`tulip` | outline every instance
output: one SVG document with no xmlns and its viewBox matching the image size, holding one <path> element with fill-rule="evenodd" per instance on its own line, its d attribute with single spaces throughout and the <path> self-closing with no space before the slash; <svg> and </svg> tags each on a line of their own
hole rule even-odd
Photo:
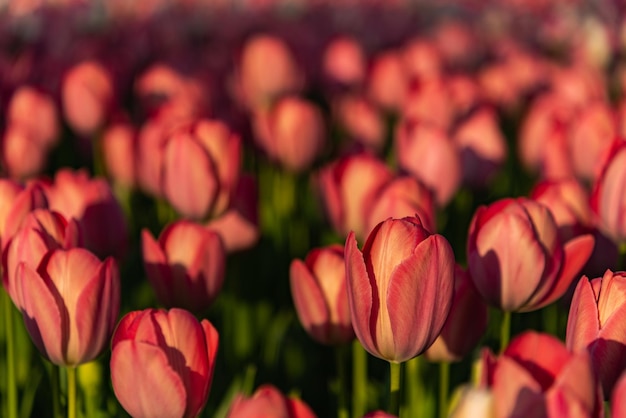
<svg viewBox="0 0 626 418">
<path fill-rule="evenodd" d="M 20 123 L 12 122 L 7 128 L 2 138 L 2 161 L 5 168 L 11 178 L 18 179 L 27 179 L 35 176 L 42 172 L 47 164 L 48 150 L 40 143 L 32 129 L 26 125 Z"/>
<path fill-rule="evenodd" d="M 27 127 L 31 134 L 34 141 L 47 151 L 58 142 L 59 129 L 59 124 L 56 106 L 52 97 L 45 93 L 31 86 L 20 86 L 12 96 L 8 107 L 6 116 L 8 125 L 18 124 Z"/>
<path fill-rule="evenodd" d="M 418 217 L 398 219 L 390 218 L 377 225 L 369 235 L 362 251 L 358 249 L 354 231 L 348 235 L 345 246 L 346 271 L 348 283 L 348 296 L 353 325 L 357 337 L 366 350 L 374 356 L 396 363 L 404 362 L 422 353 L 433 343 L 443 327 L 452 305 L 454 278 L 454 255 L 450 245 L 443 236 L 429 233 L 423 226 Z"/>
<path fill-rule="evenodd" d="M 483 373 L 481 386 L 490 388 L 493 397 L 495 417 L 544 417 L 548 418 L 587 417 L 604 417 L 600 388 L 594 374 L 589 354 L 585 351 L 570 352 L 558 339 L 550 335 L 527 331 L 514 339 L 498 359 L 494 358 L 488 350 L 484 352 L 482 361 Z"/>
<path fill-rule="evenodd" d="M 400 168 L 418 179 L 433 191 L 437 205 L 443 207 L 452 199 L 460 185 L 462 172 L 460 157 L 457 147 L 442 129 L 432 124 L 406 121 L 399 124 L 395 137 L 395 151 Z"/>
<path fill-rule="evenodd" d="M 3 262 L 3 282 L 4 286 L 17 308 L 21 309 L 23 305 L 18 290 L 21 286 L 18 282 L 17 273 L 18 266 L 23 263 L 36 271 L 48 252 L 57 249 L 68 249 L 80 246 L 82 242 L 79 226 L 76 220 L 66 220 L 61 214 L 44 209 L 35 209 L 24 218 L 20 230 L 8 241 Z"/>
<path fill-rule="evenodd" d="M 624 184 L 626 177 L 626 142 L 618 138 L 614 143 L 612 149 L 601 173 L 594 185 L 591 198 L 591 206 L 597 218 L 597 223 L 600 230 L 618 244 L 626 242 L 626 216 L 623 215 L 626 211 L 626 196 Z"/>
<path fill-rule="evenodd" d="M 227 418 L 315 418 L 316 416 L 310 408 L 301 400 L 285 397 L 278 389 L 271 385 L 267 384 L 258 388 L 250 398 L 246 398 L 242 395 L 238 395 L 233 401 L 228 413 Z"/>
<path fill-rule="evenodd" d="M 442 362 L 460 361 L 473 349 L 483 336 L 487 329 L 488 321 L 488 308 L 476 290 L 468 272 L 464 271 L 458 264 L 455 270 L 454 295 L 451 309 L 440 335 L 424 354 L 429 361 Z"/>
<path fill-rule="evenodd" d="M 357 39 L 347 36 L 339 36 L 328 43 L 325 48 L 322 59 L 322 64 L 325 76 L 329 79 L 330 83 L 337 84 L 341 87 L 359 86 L 363 81 L 365 77 L 366 67 L 366 59 L 363 49 Z"/>
<path fill-rule="evenodd" d="M 136 183 L 136 170 L 135 166 L 136 156 L 136 139 L 137 135 L 135 129 L 130 123 L 124 122 L 119 122 L 109 126 L 103 134 L 102 141 L 102 152 L 106 168 L 107 174 L 114 182 L 128 188 L 134 187 Z"/>
<path fill-rule="evenodd" d="M 425 82 L 414 82 L 414 86 L 408 91 L 402 110 L 402 116 L 404 120 L 418 121 L 425 124 L 434 126 L 442 130 L 449 130 L 454 116 L 453 112 L 455 109 L 450 99 L 447 82 L 439 77 Z"/>
<path fill-rule="evenodd" d="M 614 387 L 611 397 L 610 403 L 611 417 L 617 418 L 626 416 L 626 372 L 623 372 Z"/>
<path fill-rule="evenodd" d="M 321 112 L 314 104 L 301 98 L 288 96 L 278 100 L 269 112 L 260 112 L 257 117 L 259 120 L 257 126 L 256 140 L 269 157 L 276 161 L 290 171 L 299 173 L 309 169 L 317 157 L 322 153 L 326 140 L 324 122 Z"/>
<path fill-rule="evenodd" d="M 167 226 L 156 241 L 147 229 L 142 230 L 142 248 L 144 265 L 148 278 L 156 292 L 158 300 L 167 307 L 180 307 L 196 312 L 202 312 L 206 310 L 217 296 L 223 284 L 225 269 L 225 250 L 221 239 L 218 233 L 202 226 L 188 221 L 177 221 Z"/>
<path fill-rule="evenodd" d="M 47 254 L 36 269 L 25 262 L 19 264 L 16 271 L 16 289 L 26 327 L 34 343 L 41 353 L 55 365 L 74 366 L 94 360 L 104 349 L 113 331 L 119 311 L 120 299 L 120 286 L 118 269 L 114 260 L 108 257 L 103 263 L 93 254 L 81 247 L 67 250 L 53 250 Z"/>
<path fill-rule="evenodd" d="M 339 244 L 326 247 L 314 249 L 310 251 L 304 261 L 297 259 L 293 260 L 290 267 L 290 280 L 292 296 L 300 322 L 311 337 L 322 344 L 333 345 L 350 342 L 354 337 L 351 320 L 346 287 L 345 266 L 343 255 L 343 249 Z"/>
<path fill-rule="evenodd" d="M 190 313 L 181 309 L 161 310 L 147 309 L 142 311 L 133 311 L 122 318 L 112 338 L 112 350 L 110 364 L 112 385 L 117 398 L 126 411 L 132 416 L 137 418 L 160 417 L 197 417 L 206 403 L 211 385 L 214 370 L 219 338 L 216 330 L 208 320 L 199 321 Z"/>
<path fill-rule="evenodd" d="M 341 97 L 336 100 L 335 109 L 336 117 L 348 136 L 359 144 L 361 144 L 367 149 L 377 154 L 382 151 L 386 140 L 386 134 L 383 116 L 379 109 L 372 103 L 364 97 L 356 95 L 347 95 Z"/>
<path fill-rule="evenodd" d="M 0 236 L 3 253 L 14 234 L 18 231 L 27 215 L 33 210 L 39 208 L 48 208 L 48 202 L 43 187 L 37 182 L 30 183 L 25 187 L 14 181 L 9 179 L 0 179 Z"/>
<path fill-rule="evenodd" d="M 69 169 L 62 169 L 56 172 L 53 184 L 48 187 L 46 192 L 51 210 L 58 211 L 67 219 L 76 218 L 81 226 L 86 247 L 102 258 L 111 255 L 119 258 L 125 255 L 128 242 L 128 234 L 126 222 L 121 206 L 115 197 L 108 182 L 102 178 L 90 178 L 85 170 L 73 171 Z"/>
<path fill-rule="evenodd" d="M 609 397 L 617 380 L 622 372 L 626 369 L 626 337 L 623 324 L 626 317 L 626 273 L 607 270 L 603 277 L 590 280 L 585 276 L 580 279 L 573 296 L 569 313 L 566 337 L 566 346 L 572 351 L 588 349 L 597 375 L 602 384 L 605 396 Z"/>
<path fill-rule="evenodd" d="M 448 417 L 453 418 L 472 418 L 476 417 L 491 418 L 495 418 L 494 407 L 494 397 L 491 391 L 485 389 L 464 387 L 459 395 L 460 398 Z"/>
<path fill-rule="evenodd" d="M 562 243 L 559 238 L 556 223 L 548 208 L 541 204 L 525 198 L 507 198 L 479 208 L 474 215 L 470 227 L 467 246 L 469 271 L 479 293 L 490 304 L 507 312 L 525 312 L 539 309 L 555 301 L 563 295 L 576 275 L 588 260 L 594 246 L 594 238 L 590 235 L 583 235 Z"/>
<path fill-rule="evenodd" d="M 367 154 L 357 154 L 350 156 L 344 157 L 322 168 L 318 177 L 320 193 L 327 213 L 334 230 L 340 235 L 344 235 L 353 230 L 358 237 L 367 236 L 367 212 L 373 203 L 377 193 L 393 176 L 388 167 L 381 161 Z"/>
<path fill-rule="evenodd" d="M 378 411 L 373 411 L 368 413 L 361 418 L 397 418 L 397 416 L 395 415 L 390 414 L 381 410 L 376 410 Z"/>
<path fill-rule="evenodd" d="M 105 123 L 113 106 L 114 94 L 114 87 L 111 75 L 107 69 L 97 62 L 91 61 L 85 61 L 74 66 L 65 75 L 62 86 L 62 102 L 64 114 L 68 123 L 74 131 L 83 136 L 91 135 Z"/>
<path fill-rule="evenodd" d="M 399 112 L 403 106 L 408 92 L 409 78 L 402 61 L 401 53 L 397 50 L 389 50 L 380 53 L 374 57 L 368 78 L 367 87 L 368 96 L 375 104 L 384 109 L 390 111 Z"/>
</svg>

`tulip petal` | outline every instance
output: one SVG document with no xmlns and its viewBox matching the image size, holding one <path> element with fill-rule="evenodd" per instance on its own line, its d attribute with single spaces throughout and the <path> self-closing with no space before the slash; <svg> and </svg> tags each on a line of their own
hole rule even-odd
<svg viewBox="0 0 626 418">
<path fill-rule="evenodd" d="M 362 253 L 358 248 L 354 232 L 350 232 L 346 240 L 345 249 L 346 275 L 348 290 L 348 297 L 350 308 L 352 315 L 352 322 L 355 333 L 357 337 L 365 349 L 371 354 L 375 356 L 380 357 L 376 344 L 373 338 L 376 328 L 376 319 L 380 305 L 377 293 L 372 290 L 372 280 L 369 276 Z"/>
<path fill-rule="evenodd" d="M 451 308 L 454 286 L 454 254 L 449 244 L 442 235 L 431 235 L 419 244 L 415 249 L 414 255 L 399 265 L 390 279 L 386 296 L 391 328 L 393 335 L 394 351 L 391 357 L 384 356 L 386 359 L 403 362 L 421 353 L 432 344 L 441 331 Z M 383 352 L 380 341 L 379 350 Z"/>
<path fill-rule="evenodd" d="M 515 418 L 542 417 L 546 417 L 544 399 L 541 387 L 529 372 L 521 365 L 512 359 L 506 356 L 502 356 L 498 361 L 496 368 L 494 372 L 492 391 L 495 402 L 495 416 L 500 417 Z"/>
<path fill-rule="evenodd" d="M 574 292 L 570 306 L 566 332 L 566 347 L 572 351 L 576 351 L 587 348 L 596 338 L 600 328 L 596 297 L 591 284 L 587 277 L 583 276 L 579 281 Z"/>
<path fill-rule="evenodd" d="M 328 343 L 328 326 L 330 322 L 330 313 L 324 296 L 315 278 L 304 262 L 298 259 L 292 261 L 290 268 L 290 278 L 291 290 L 293 299 L 299 319 L 305 329 L 320 343 Z"/>
<path fill-rule="evenodd" d="M 168 357 L 160 347 L 130 340 L 125 340 L 118 343 L 113 349 L 110 360 L 112 385 L 116 396 L 124 408 L 131 416 L 139 418 L 184 417 L 187 397 L 185 387 L 181 378 L 172 368 L 169 363 Z"/>
<path fill-rule="evenodd" d="M 54 297 L 50 288 L 46 285 L 46 281 L 28 265 L 20 263 L 17 268 L 17 278 L 21 300 L 23 304 L 22 311 L 24 322 L 33 342 L 42 354 L 48 358 L 51 362 L 57 365 L 65 365 L 64 354 L 67 346 L 69 321 L 65 307 L 58 305 L 58 300 Z"/>
<path fill-rule="evenodd" d="M 556 377 L 553 387 L 563 391 L 569 398 L 577 400 L 589 414 L 595 409 L 597 382 L 588 351 L 581 350 L 570 356 L 568 360 Z"/>
<path fill-rule="evenodd" d="M 153 238 L 151 234 L 147 229 L 143 229 L 141 234 L 142 242 L 142 255 L 147 277 L 160 302 L 167 306 L 171 306 L 171 295 L 173 294 L 171 273 L 166 255 L 157 241 Z"/>
</svg>

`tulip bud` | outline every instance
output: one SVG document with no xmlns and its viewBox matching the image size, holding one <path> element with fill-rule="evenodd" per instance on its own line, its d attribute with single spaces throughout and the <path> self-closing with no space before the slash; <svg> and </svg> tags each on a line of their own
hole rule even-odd
<svg viewBox="0 0 626 418">
<path fill-rule="evenodd" d="M 217 296 L 223 284 L 225 268 L 225 251 L 219 234 L 203 226 L 187 221 L 178 221 L 167 226 L 156 241 L 146 229 L 142 230 L 142 247 L 144 264 L 147 275 L 157 295 L 158 300 L 167 307 L 181 307 L 199 313 L 205 311 Z"/>
<path fill-rule="evenodd" d="M 349 233 L 345 246 L 346 271 L 348 283 L 348 295 L 353 325 L 357 337 L 366 350 L 374 356 L 393 362 L 404 362 L 424 352 L 434 341 L 441 331 L 451 308 L 454 282 L 454 256 L 451 246 L 443 236 L 429 233 L 422 225 L 418 217 L 398 219 L 390 218 L 376 226 L 369 235 L 362 251 L 358 249 L 354 232 Z"/>
<path fill-rule="evenodd" d="M 206 404 L 213 376 L 218 345 L 218 333 L 211 323 L 205 319 L 199 322 L 191 313 L 181 309 L 162 310 L 148 309 L 143 311 L 133 311 L 122 318 L 112 338 L 112 350 L 110 364 L 112 386 L 117 398 L 126 411 L 133 417 L 181 417 L 188 418 L 197 417 Z"/>
<path fill-rule="evenodd" d="M 23 261 L 18 265 L 16 274 L 18 299 L 21 303 L 21 309 L 26 327 L 34 343 L 42 354 L 55 365 L 74 366 L 93 360 L 102 352 L 109 340 L 119 313 L 120 297 L 120 286 L 118 269 L 114 260 L 109 258 L 102 262 L 93 254 L 82 248 L 75 248 L 68 250 L 53 250 L 45 257 L 36 270 Z"/>
<path fill-rule="evenodd" d="M 15 181 L 7 179 L 0 179 L 0 237 L 2 245 L 2 253 L 6 250 L 7 246 L 14 234 L 18 231 L 27 215 L 36 208 L 48 208 L 48 202 L 42 186 L 37 182 L 30 183 L 25 188 Z"/>
<path fill-rule="evenodd" d="M 346 286 L 346 274 L 342 248 L 339 244 L 327 247 L 315 249 L 309 252 L 304 262 L 298 259 L 292 261 L 290 269 L 290 281 L 292 295 L 298 316 L 302 325 L 312 338 L 321 343 L 331 345 L 345 343 L 354 340 L 354 332 L 352 326 Z"/>
<path fill-rule="evenodd" d="M 602 384 L 605 396 L 609 397 L 617 380 L 622 372 L 626 369 L 626 337 L 624 333 L 623 319 L 626 314 L 626 273 L 607 270 L 602 278 L 596 278 L 590 281 L 585 275 L 580 279 L 573 296 L 569 313 L 566 337 L 566 346 L 573 351 L 586 348 L 589 352 L 596 372 Z"/>
<path fill-rule="evenodd" d="M 565 293 L 575 276 L 589 259 L 594 245 L 594 238 L 590 235 L 583 235 L 561 243 L 555 221 L 548 208 L 541 204 L 524 198 L 513 199 L 508 198 L 497 201 L 491 205 L 478 208 L 471 222 L 468 239 L 468 263 L 470 274 L 478 291 L 488 303 L 503 310 L 513 312 L 523 312 L 535 310 L 554 302 Z"/>
</svg>

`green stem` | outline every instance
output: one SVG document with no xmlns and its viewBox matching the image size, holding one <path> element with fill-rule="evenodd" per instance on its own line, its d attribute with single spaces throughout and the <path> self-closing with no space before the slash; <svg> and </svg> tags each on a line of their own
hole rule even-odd
<svg viewBox="0 0 626 418">
<path fill-rule="evenodd" d="M 67 375 L 67 393 L 68 415 L 67 413 L 68 418 L 76 418 L 76 367 L 66 367 Z"/>
<path fill-rule="evenodd" d="M 353 392 L 352 396 L 353 414 L 353 418 L 360 418 L 366 413 L 367 403 L 367 353 L 361 345 L 359 341 L 355 340 L 352 347 L 353 360 L 353 374 L 352 378 L 353 382 Z"/>
<path fill-rule="evenodd" d="M 449 386 L 450 366 L 449 362 L 444 361 L 439 363 L 439 418 L 446 418 L 448 415 L 448 398 Z"/>
<path fill-rule="evenodd" d="M 406 367 L 406 398 L 408 402 L 406 416 L 412 417 L 416 417 L 421 415 L 418 408 L 424 404 L 421 401 L 423 395 L 423 391 L 421 385 L 421 374 L 420 367 L 422 360 L 421 355 L 408 361 Z"/>
<path fill-rule="evenodd" d="M 11 298 L 6 291 L 2 290 L 2 296 L 4 307 L 5 328 L 6 336 L 6 355 L 7 396 L 6 400 L 7 404 L 7 418 L 17 418 L 17 386 L 15 366 L 15 346 L 13 322 L 14 318 Z"/>
<path fill-rule="evenodd" d="M 617 270 L 622 271 L 626 271 L 626 241 L 619 246 L 619 259 L 618 263 Z"/>
<path fill-rule="evenodd" d="M 53 406 L 53 418 L 62 418 L 61 409 L 61 401 L 60 378 L 59 367 L 56 366 L 46 361 L 46 367 L 49 371 L 51 393 Z"/>
<path fill-rule="evenodd" d="M 341 346 L 335 347 L 335 353 L 336 365 L 338 377 L 338 418 L 349 418 L 349 413 L 348 409 L 347 400 L 346 386 L 347 380 L 345 364 L 345 346 Z"/>
<path fill-rule="evenodd" d="M 503 313 L 500 332 L 500 353 L 502 353 L 508 345 L 510 337 L 511 319 L 511 312 L 505 311 Z"/>
<path fill-rule="evenodd" d="M 393 415 L 397 417 L 399 416 L 400 408 L 400 397 L 401 375 L 401 369 L 402 363 L 389 362 L 390 366 L 390 390 L 389 407 L 388 412 Z"/>
</svg>

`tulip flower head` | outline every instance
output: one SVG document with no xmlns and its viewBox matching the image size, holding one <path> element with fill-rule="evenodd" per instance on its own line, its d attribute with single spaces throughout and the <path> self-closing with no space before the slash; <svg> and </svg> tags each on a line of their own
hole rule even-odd
<svg viewBox="0 0 626 418">
<path fill-rule="evenodd" d="M 219 338 L 216 330 L 208 320 L 198 321 L 190 312 L 180 309 L 162 310 L 149 309 L 142 311 L 133 311 L 122 318 L 112 338 L 112 351 L 110 363 L 112 384 L 116 397 L 127 412 L 134 417 L 141 418 L 156 417 L 182 417 L 189 418 L 198 416 L 206 403 L 212 381 Z"/>
<path fill-rule="evenodd" d="M 390 218 L 378 224 L 369 235 L 362 251 L 358 249 L 354 231 L 348 235 L 345 246 L 346 271 L 348 283 L 348 296 L 354 329 L 357 337 L 366 350 L 374 356 L 393 362 L 404 362 L 424 352 L 434 341 L 441 331 L 451 308 L 454 288 L 454 256 L 451 246 L 443 236 L 431 233 L 423 227 L 419 217 L 408 217 L 401 219 Z"/>
<path fill-rule="evenodd" d="M 286 397 L 274 386 L 267 384 L 258 388 L 253 395 L 249 398 L 240 395 L 235 398 L 228 413 L 227 418 L 315 418 L 316 416 L 308 406 L 301 400 Z"/>
<path fill-rule="evenodd" d="M 470 274 L 478 291 L 489 304 L 509 312 L 525 312 L 539 309 L 555 301 L 565 293 L 575 276 L 588 260 L 594 246 L 594 238 L 590 235 L 582 235 L 563 243 L 559 239 L 557 226 L 548 208 L 542 204 L 525 198 L 507 198 L 479 208 L 475 214 L 470 226 L 468 241 L 468 263 Z"/>
<path fill-rule="evenodd" d="M 109 340 L 119 313 L 120 297 L 120 286 L 118 269 L 114 260 L 109 258 L 102 262 L 93 254 L 83 248 L 75 248 L 68 250 L 54 250 L 48 253 L 37 269 L 23 262 L 17 266 L 17 291 L 26 328 L 39 351 L 55 365 L 74 366 L 94 360 L 102 351 Z"/>
</svg>

